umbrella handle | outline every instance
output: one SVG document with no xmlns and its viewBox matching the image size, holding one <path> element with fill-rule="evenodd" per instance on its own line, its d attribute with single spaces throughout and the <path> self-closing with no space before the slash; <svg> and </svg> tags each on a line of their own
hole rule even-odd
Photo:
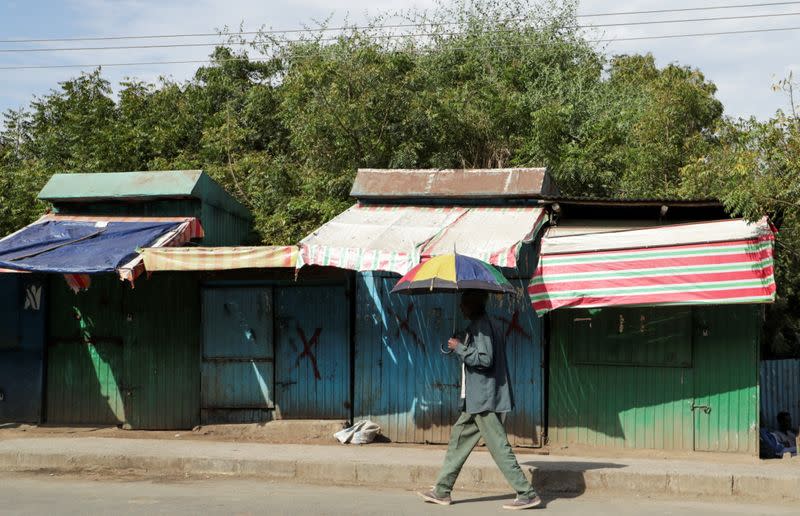
<svg viewBox="0 0 800 516">
<path fill-rule="evenodd" d="M 452 354 L 454 351 L 440 344 L 440 350 L 442 354 L 447 355 Z M 464 341 L 465 346 L 468 341 L 469 336 L 467 335 L 466 334 Z M 455 331 L 453 335 L 455 336 Z"/>
</svg>

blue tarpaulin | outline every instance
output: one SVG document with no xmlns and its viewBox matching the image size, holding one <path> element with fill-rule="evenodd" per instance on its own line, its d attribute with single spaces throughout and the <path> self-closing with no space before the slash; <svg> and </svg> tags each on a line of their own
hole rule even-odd
<svg viewBox="0 0 800 516">
<path fill-rule="evenodd" d="M 176 229 L 182 223 L 173 221 L 131 222 L 94 222 L 66 220 L 45 220 L 31 225 L 0 241 L 0 268 L 32 272 L 75 274 L 87 274 L 113 272 L 137 256 L 137 248 L 149 246 L 166 234 Z"/>
</svg>

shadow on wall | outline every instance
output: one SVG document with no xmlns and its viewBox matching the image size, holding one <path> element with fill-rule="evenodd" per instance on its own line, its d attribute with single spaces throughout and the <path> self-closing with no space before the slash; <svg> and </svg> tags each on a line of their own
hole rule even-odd
<svg viewBox="0 0 800 516">
<path fill-rule="evenodd" d="M 364 273 L 357 276 L 355 381 L 355 418 L 369 417 L 381 425 L 385 434 L 394 441 L 442 443 L 448 442 L 450 427 L 458 417 L 461 373 L 458 359 L 441 353 L 441 347 L 453 333 L 454 328 L 461 330 L 467 325 L 457 313 L 458 294 L 435 294 L 411 296 L 390 293 L 399 276 L 382 273 Z M 507 350 L 517 408 L 507 423 L 513 445 L 536 445 L 541 431 L 542 411 L 540 323 L 522 295 L 516 296 L 493 296 L 489 309 L 493 321 L 506 336 Z"/>
<path fill-rule="evenodd" d="M 755 451 L 758 415 L 757 365 L 759 324 L 756 308 L 751 306 L 717 306 L 713 307 L 604 309 L 598 313 L 585 310 L 563 310 L 552 313 L 549 408 L 549 436 L 552 443 L 577 443 L 595 446 L 710 451 Z"/>
<path fill-rule="evenodd" d="M 51 424 L 66 424 L 117 425 L 126 423 L 124 371 L 124 345 L 121 316 L 123 312 L 123 289 L 128 287 L 111 275 L 93 276 L 91 288 L 87 291 L 74 294 L 60 276 L 52 276 L 50 281 L 51 305 L 49 312 L 50 332 L 48 350 L 46 423 Z"/>
<path fill-rule="evenodd" d="M 134 290 L 111 274 L 93 276 L 90 290 L 76 295 L 69 290 L 60 276 L 52 276 L 50 281 L 49 338 L 47 377 L 47 421 L 51 423 L 108 424 L 124 424 L 136 429 L 189 429 L 199 423 L 200 368 L 199 323 L 199 283 L 193 273 L 179 274 L 156 273 L 150 279 L 140 278 Z"/>
</svg>

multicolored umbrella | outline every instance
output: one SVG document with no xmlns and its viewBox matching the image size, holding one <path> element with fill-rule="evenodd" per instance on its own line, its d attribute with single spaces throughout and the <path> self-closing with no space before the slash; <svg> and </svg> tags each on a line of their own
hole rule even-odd
<svg viewBox="0 0 800 516">
<path fill-rule="evenodd" d="M 401 278 L 393 289 L 391 293 L 416 294 L 450 292 L 455 292 L 467 290 L 479 290 L 500 293 L 514 293 L 515 289 L 505 277 L 493 266 L 480 260 L 459 254 L 437 256 L 418 265 Z"/>
</svg>

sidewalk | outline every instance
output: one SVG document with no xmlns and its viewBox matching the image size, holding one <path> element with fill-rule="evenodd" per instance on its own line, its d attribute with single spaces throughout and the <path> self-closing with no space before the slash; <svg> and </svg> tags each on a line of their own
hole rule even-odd
<svg viewBox="0 0 800 516">
<path fill-rule="evenodd" d="M 64 473 L 70 472 L 159 477 L 238 476 L 257 479 L 290 481 L 295 483 L 424 488 L 432 485 L 444 455 L 444 449 L 368 445 L 364 446 L 271 444 L 85 437 L 38 437 L 0 440 L 0 471 L 46 471 Z M 800 500 L 800 462 L 794 460 L 738 464 L 681 460 L 609 459 L 517 454 L 521 465 L 533 475 L 534 486 L 543 493 L 571 496 L 597 490 L 644 496 L 696 496 L 719 497 L 737 496 L 765 500 Z M 487 452 L 479 450 L 471 456 L 456 487 L 475 491 L 508 492 L 509 488 Z"/>
</svg>

